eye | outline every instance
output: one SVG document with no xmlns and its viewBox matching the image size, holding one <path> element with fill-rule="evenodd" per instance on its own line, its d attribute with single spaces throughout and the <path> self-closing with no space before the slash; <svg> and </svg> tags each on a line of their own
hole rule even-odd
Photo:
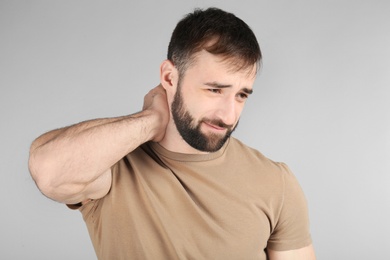
<svg viewBox="0 0 390 260">
<path fill-rule="evenodd" d="M 248 99 L 249 95 L 248 97 L 248 94 L 244 93 L 239 93 L 237 94 L 238 98 L 242 101 L 246 101 L 244 100 Z"/>
<path fill-rule="evenodd" d="M 218 94 L 221 93 L 221 89 L 218 89 L 214 88 L 212 89 L 208 89 L 209 92 L 210 90 L 210 92 Z"/>
</svg>

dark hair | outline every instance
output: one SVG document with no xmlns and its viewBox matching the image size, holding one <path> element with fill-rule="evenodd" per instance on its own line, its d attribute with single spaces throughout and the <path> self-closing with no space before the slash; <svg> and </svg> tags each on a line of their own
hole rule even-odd
<svg viewBox="0 0 390 260">
<path fill-rule="evenodd" d="M 192 13 L 187 14 L 177 25 L 172 34 L 168 49 L 168 58 L 176 67 L 182 76 L 186 70 L 194 60 L 194 55 L 203 49 L 212 54 L 219 55 L 233 64 L 236 70 L 252 68 L 256 64 L 258 69 L 262 57 L 259 45 L 253 32 L 247 24 L 233 14 L 229 13 L 217 8 L 209 8 L 205 10 L 197 9 Z"/>
</svg>

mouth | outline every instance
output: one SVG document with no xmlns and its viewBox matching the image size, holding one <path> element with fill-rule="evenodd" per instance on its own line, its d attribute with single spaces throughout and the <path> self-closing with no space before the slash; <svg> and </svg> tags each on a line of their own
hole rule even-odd
<svg viewBox="0 0 390 260">
<path fill-rule="evenodd" d="M 213 131 L 221 133 L 221 132 L 225 132 L 227 129 L 227 127 L 223 126 L 220 125 L 222 124 L 217 124 L 210 122 L 203 121 L 202 123 L 209 129 L 211 129 Z"/>
</svg>

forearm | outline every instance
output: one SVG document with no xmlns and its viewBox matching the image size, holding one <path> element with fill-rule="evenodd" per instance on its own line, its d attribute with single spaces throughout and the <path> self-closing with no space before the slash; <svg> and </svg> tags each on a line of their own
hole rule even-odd
<svg viewBox="0 0 390 260">
<path fill-rule="evenodd" d="M 120 159 L 127 154 L 143 143 L 153 138 L 155 126 L 158 122 L 158 118 L 147 110 L 134 115 L 115 118 L 93 120 L 80 123 L 73 126 L 52 131 L 40 137 L 32 144 L 29 163 L 31 173 L 41 191 L 51 198 L 56 196 L 52 194 L 54 190 L 59 193 L 81 191 L 87 185 L 95 180 Z"/>
<path fill-rule="evenodd" d="M 79 123 L 74 125 L 53 130 L 41 135 L 36 139 L 35 139 L 30 148 L 30 154 L 34 152 L 36 148 L 37 148 L 49 142 L 54 140 L 57 136 L 60 136 L 67 132 L 67 134 L 76 134 L 82 131 L 84 131 L 90 128 L 105 124 L 107 124 L 113 122 L 118 121 L 124 118 L 125 117 L 116 117 L 114 118 L 109 118 L 95 119 L 82 122 Z"/>
</svg>

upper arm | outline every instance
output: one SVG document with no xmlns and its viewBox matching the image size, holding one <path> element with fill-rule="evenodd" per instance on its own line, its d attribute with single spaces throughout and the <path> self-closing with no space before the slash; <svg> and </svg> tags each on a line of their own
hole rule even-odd
<svg viewBox="0 0 390 260">
<path fill-rule="evenodd" d="M 112 172 L 110 167 L 108 170 L 101 175 L 95 180 L 86 186 L 85 192 L 84 192 L 86 199 L 99 199 L 103 197 L 107 194 L 111 187 L 112 177 Z"/>
<path fill-rule="evenodd" d="M 267 248 L 267 252 L 269 260 L 314 260 L 316 259 L 314 249 L 312 245 L 313 244 L 309 245 L 309 246 L 294 250 L 283 251 L 279 251 L 268 249 Z"/>
<path fill-rule="evenodd" d="M 267 248 L 281 252 L 297 248 L 301 248 L 305 247 L 311 243 L 310 227 L 307 203 L 304 193 L 295 177 L 286 165 L 281 164 L 283 171 L 283 184 L 284 188 L 283 199 L 277 215 L 276 215 L 273 228 L 267 244 Z"/>
<path fill-rule="evenodd" d="M 111 187 L 112 178 L 111 169 L 110 167 L 107 171 L 102 174 L 96 179 L 89 183 L 85 185 L 83 189 L 72 196 L 65 199 L 62 202 L 66 204 L 75 204 L 86 201 L 99 199 L 105 196 L 109 191 Z"/>
</svg>

